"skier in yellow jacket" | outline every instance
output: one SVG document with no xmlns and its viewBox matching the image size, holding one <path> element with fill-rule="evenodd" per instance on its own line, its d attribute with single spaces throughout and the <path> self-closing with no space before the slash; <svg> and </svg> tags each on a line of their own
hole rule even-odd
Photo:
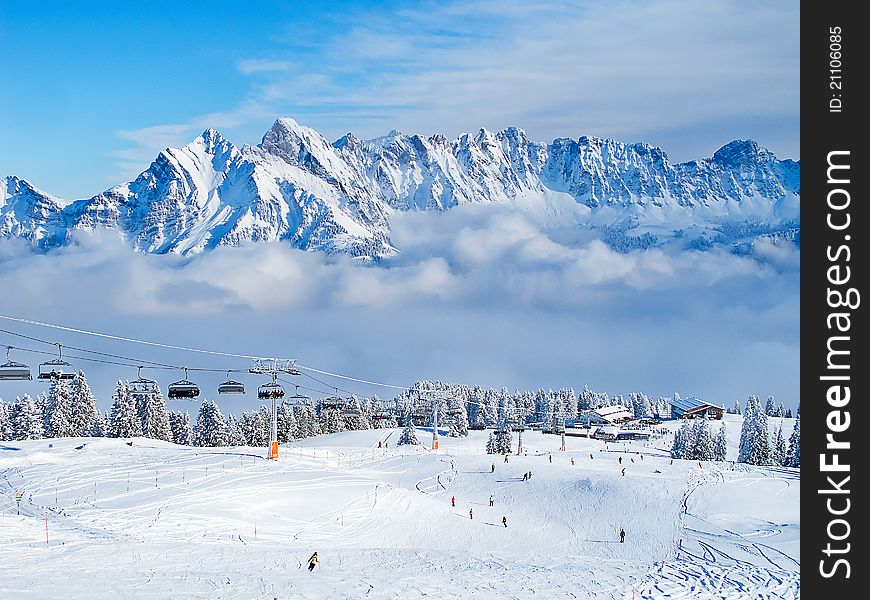
<svg viewBox="0 0 870 600">
<path fill-rule="evenodd" d="M 310 573 L 314 568 L 318 562 L 318 559 L 317 552 L 314 552 L 308 561 L 308 569 Z"/>
</svg>

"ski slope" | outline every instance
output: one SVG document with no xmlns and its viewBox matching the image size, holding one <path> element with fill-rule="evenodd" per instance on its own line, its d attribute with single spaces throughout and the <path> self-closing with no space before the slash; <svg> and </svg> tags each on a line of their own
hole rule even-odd
<svg viewBox="0 0 870 600">
<path fill-rule="evenodd" d="M 398 430 L 368 430 L 322 436 L 282 446 L 279 461 L 266 461 L 258 448 L 190 448 L 136 437 L 130 447 L 121 439 L 85 438 L 7 442 L 0 444 L 0 565 L 0 598 L 537 598 L 799 598 L 799 472 L 795 469 L 763 469 L 725 463 L 669 462 L 669 436 L 649 442 L 609 444 L 583 438 L 567 438 L 567 452 L 559 452 L 560 437 L 527 431 L 523 437 L 526 454 L 505 459 L 483 454 L 487 432 L 472 432 L 468 438 L 442 438 L 438 453 L 419 447 L 395 449 Z M 304 565 L 315 550 L 321 561 L 311 574 Z M 731 438 L 739 431 L 739 417 L 728 416 Z M 428 445 L 432 433 L 419 430 L 419 439 Z M 24 494 L 16 516 L 15 492 Z M 626 542 L 619 544 L 619 528 L 626 529 Z M 390 448 L 376 447 L 386 438 Z"/>
</svg>

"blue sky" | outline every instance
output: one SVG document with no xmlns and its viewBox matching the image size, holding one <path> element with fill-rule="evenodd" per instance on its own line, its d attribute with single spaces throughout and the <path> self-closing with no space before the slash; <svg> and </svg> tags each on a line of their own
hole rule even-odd
<svg viewBox="0 0 870 600">
<path fill-rule="evenodd" d="M 204 128 L 215 127 L 238 144 L 256 143 L 277 116 L 288 115 L 334 139 L 350 130 L 360 137 L 375 137 L 391 130 L 452 135 L 484 126 L 493 130 L 517 124 L 538 141 L 589 134 L 660 144 L 675 161 L 707 156 L 729 139 L 753 137 L 782 157 L 799 158 L 799 11 L 795 2 L 713 2 L 445 2 L 441 3 L 283 2 L 176 2 L 0 3 L 0 174 L 24 177 L 45 191 L 67 198 L 84 198 L 136 176 L 165 146 L 185 144 Z"/>
</svg>

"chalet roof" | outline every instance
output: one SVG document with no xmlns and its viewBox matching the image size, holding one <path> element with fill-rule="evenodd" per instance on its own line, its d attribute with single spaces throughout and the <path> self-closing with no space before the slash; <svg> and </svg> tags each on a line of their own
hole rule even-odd
<svg viewBox="0 0 870 600">
<path fill-rule="evenodd" d="M 703 408 L 709 408 L 707 407 L 717 408 L 724 411 L 724 407 L 693 397 L 688 398 L 672 399 L 670 405 L 685 412 L 689 412 Z"/>
<path fill-rule="evenodd" d="M 594 412 L 603 417 L 614 415 L 621 412 L 624 412 L 630 416 L 631 416 L 626 407 L 622 405 L 616 405 L 606 406 L 595 409 Z"/>
</svg>

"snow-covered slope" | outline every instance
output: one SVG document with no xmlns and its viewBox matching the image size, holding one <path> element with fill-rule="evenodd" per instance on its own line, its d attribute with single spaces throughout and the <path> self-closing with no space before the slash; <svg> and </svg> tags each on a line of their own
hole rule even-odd
<svg viewBox="0 0 870 600">
<path fill-rule="evenodd" d="M 297 248 L 379 258 L 396 252 L 390 240 L 390 216 L 396 211 L 443 211 L 466 204 L 507 204 L 533 212 L 556 212 L 547 205 L 568 199 L 590 209 L 585 223 L 593 228 L 663 226 L 673 231 L 686 224 L 716 226 L 752 223 L 761 235 L 799 226 L 799 162 L 779 159 L 753 141 L 733 141 L 709 158 L 672 165 L 663 150 L 643 143 L 628 144 L 601 138 L 558 139 L 549 145 L 531 141 L 515 126 L 493 134 L 485 129 L 450 140 L 441 135 L 426 137 L 393 131 L 381 138 L 361 141 L 349 133 L 332 144 L 317 132 L 289 118 L 279 118 L 256 147 L 237 148 L 211 128 L 183 149 L 166 149 L 135 181 L 120 185 L 87 200 L 65 203 L 37 190 L 25 181 L 9 176 L 0 189 L 0 237 L 22 237 L 45 249 L 66 242 L 72 230 L 108 227 L 119 229 L 136 249 L 148 252 L 196 253 L 219 245 L 281 240 Z"/>
<path fill-rule="evenodd" d="M 799 598 L 799 470 L 750 467 L 712 462 L 670 461 L 664 450 L 668 437 L 645 443 L 608 444 L 584 438 L 567 438 L 567 452 L 559 452 L 560 437 L 528 431 L 523 435 L 527 453 L 504 462 L 482 452 L 488 432 L 472 432 L 468 438 L 443 438 L 440 452 L 394 447 L 399 430 L 367 430 L 314 437 L 282 448 L 278 462 L 265 461 L 259 448 L 189 448 L 137 437 L 130 448 L 122 440 L 85 438 L 5 442 L 0 448 L 0 473 L 8 493 L 0 496 L 0 559 L 5 567 L 0 588 L 1 597 L 128 598 L 504 598 L 683 598 Z M 317 550 L 321 563 L 309 574 L 304 563 Z M 15 492 L 23 493 L 20 516 L 16 515 Z M 740 430 L 739 422 L 731 420 L 728 433 Z M 618 543 L 620 527 L 627 532 L 625 543 Z M 377 448 L 379 439 L 388 441 L 390 448 Z"/>
</svg>

